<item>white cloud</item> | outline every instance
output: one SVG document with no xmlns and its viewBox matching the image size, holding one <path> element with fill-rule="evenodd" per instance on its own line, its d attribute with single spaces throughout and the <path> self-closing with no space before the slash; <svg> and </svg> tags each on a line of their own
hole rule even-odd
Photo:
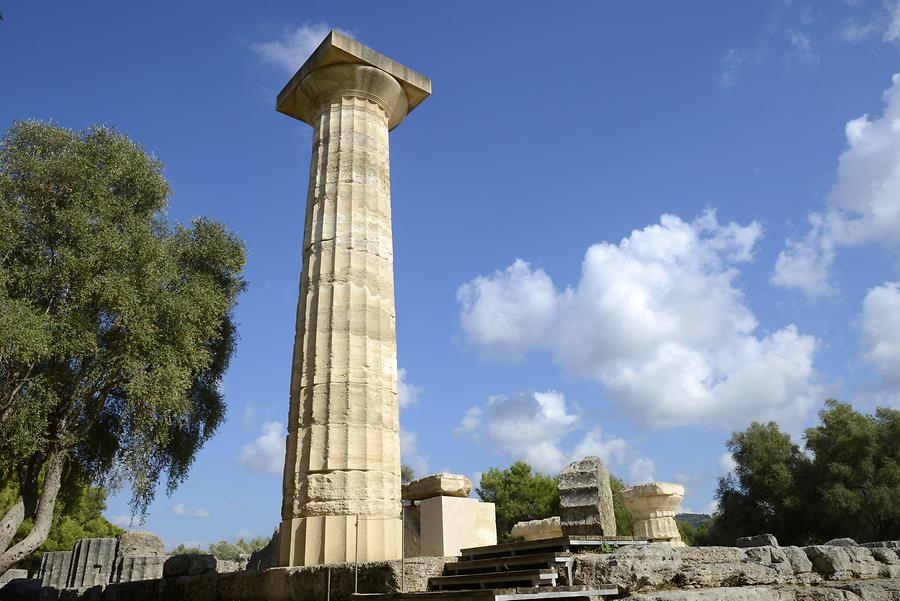
<svg viewBox="0 0 900 601">
<path fill-rule="evenodd" d="M 895 43 L 900 42 L 900 0 L 896 0 L 893 3 L 888 5 L 887 16 L 887 25 L 884 31 L 883 37 L 883 41 L 890 43 Z"/>
<path fill-rule="evenodd" d="M 569 434 L 583 430 L 584 422 L 575 410 L 569 408 L 563 394 L 556 391 L 524 392 L 513 395 L 498 395 L 490 397 L 484 405 L 471 408 L 465 414 L 456 432 L 487 443 L 504 454 L 511 460 L 523 460 L 538 470 L 549 473 L 556 473 L 571 462 L 592 455 L 600 457 L 608 468 L 626 468 L 629 461 L 635 460 L 635 452 L 627 442 L 621 438 L 604 436 L 600 428 L 591 429 L 568 451 L 562 450 L 563 441 Z M 643 459 L 651 465 L 652 461 Z"/>
<path fill-rule="evenodd" d="M 176 517 L 195 518 L 205 519 L 211 517 L 210 513 L 205 508 L 188 509 L 182 502 L 170 507 L 169 512 Z"/>
<path fill-rule="evenodd" d="M 134 524 L 135 520 L 134 516 L 124 514 L 113 516 L 108 520 L 113 524 L 122 528 L 130 528 L 136 524 Z"/>
<path fill-rule="evenodd" d="M 752 260 L 755 244 L 763 233 L 758 223 L 720 225 L 711 210 L 690 224 L 673 215 L 663 215 L 659 224 L 636 230 L 618 244 L 598 243 L 587 249 L 578 284 L 560 291 L 544 271 L 518 259 L 508 268 L 486 277 L 479 277 L 460 287 L 461 323 L 466 337 L 488 353 L 516 357 L 534 349 L 549 351 L 566 371 L 603 383 L 608 398 L 636 421 L 653 426 L 670 426 L 696 423 L 739 426 L 753 419 L 800 419 L 812 405 L 815 394 L 812 361 L 817 345 L 815 337 L 801 335 L 793 325 L 765 334 L 756 335 L 757 323 L 735 282 L 738 264 Z"/>
<path fill-rule="evenodd" d="M 734 86 L 742 79 L 745 69 L 749 66 L 761 62 L 761 57 L 758 51 L 752 50 L 731 48 L 722 55 L 721 62 L 721 71 L 719 77 L 719 82 L 722 87 L 729 88 Z"/>
<path fill-rule="evenodd" d="M 262 434 L 251 443 L 244 445 L 238 455 L 239 462 L 251 471 L 279 474 L 283 472 L 285 453 L 285 447 L 284 424 L 280 422 L 265 422 L 262 427 Z"/>
<path fill-rule="evenodd" d="M 812 63 L 817 62 L 818 56 L 814 49 L 810 36 L 803 32 L 790 29 L 786 32 L 786 36 L 791 48 L 786 57 L 787 62 Z"/>
<path fill-rule="evenodd" d="M 836 182 L 829 194 L 824 212 L 810 214 L 810 231 L 800 240 L 789 240 L 777 260 L 772 282 L 785 287 L 798 289 L 811 296 L 820 296 L 834 290 L 830 274 L 836 248 L 876 242 L 894 250 L 900 249 L 900 74 L 894 74 L 892 86 L 884 94 L 885 108 L 881 116 L 871 120 L 867 114 L 849 121 L 845 128 L 847 146 L 839 159 Z"/>
<path fill-rule="evenodd" d="M 408 382 L 406 378 L 407 376 L 405 369 L 401 368 L 398 371 L 398 401 L 400 409 L 417 403 L 423 390 L 423 387 Z"/>
<path fill-rule="evenodd" d="M 277 40 L 251 44 L 251 49 L 255 52 L 265 61 L 276 65 L 290 74 L 294 74 L 319 45 L 333 28 L 325 23 L 306 23 L 296 28 L 284 30 L 281 37 Z"/>
<path fill-rule="evenodd" d="M 256 413 L 254 405 L 250 403 L 245 404 L 243 412 L 241 416 L 241 425 L 244 429 L 248 429 L 252 426 L 254 418 Z"/>
<path fill-rule="evenodd" d="M 629 484 L 639 484 L 651 482 L 654 480 L 655 463 L 651 459 L 645 458 L 638 458 L 632 462 L 628 469 Z"/>
<path fill-rule="evenodd" d="M 853 43 L 860 42 L 874 35 L 879 29 L 876 22 L 860 23 L 854 19 L 850 19 L 844 23 L 839 36 L 844 40 Z"/>
<path fill-rule="evenodd" d="M 900 282 L 888 282 L 883 285 L 870 289 L 863 300 L 862 327 L 863 356 L 881 375 L 888 385 L 900 385 Z"/>
<path fill-rule="evenodd" d="M 418 448 L 417 433 L 401 430 L 400 435 L 400 451 L 402 464 L 410 466 L 413 470 L 417 479 L 428 474 L 428 457 L 424 456 Z"/>
<path fill-rule="evenodd" d="M 730 452 L 725 452 L 720 457 L 718 463 L 719 476 L 724 477 L 734 472 L 737 464 Z"/>
<path fill-rule="evenodd" d="M 557 295 L 553 282 L 541 269 L 531 270 L 530 265 L 517 258 L 504 272 L 496 271 L 492 276 L 478 277 L 458 289 L 457 298 L 464 308 L 461 315 L 462 327 L 472 340 L 490 352 L 502 356 L 516 358 L 530 347 L 537 346 L 550 335 L 557 310 Z"/>
</svg>

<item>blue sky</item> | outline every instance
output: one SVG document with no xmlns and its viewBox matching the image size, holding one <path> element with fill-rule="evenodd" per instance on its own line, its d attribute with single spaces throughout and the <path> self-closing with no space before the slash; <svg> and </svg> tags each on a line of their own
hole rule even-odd
<svg viewBox="0 0 900 601">
<path fill-rule="evenodd" d="M 549 473 L 584 454 L 598 454 L 625 481 L 663 480 L 686 484 L 686 510 L 709 511 L 717 477 L 729 470 L 724 444 L 731 432 L 759 419 L 774 419 L 797 437 L 830 395 L 866 411 L 900 402 L 900 290 L 897 271 L 900 236 L 900 78 L 900 4 L 878 0 L 817 3 L 775 2 L 600 3 L 367 3 L 347 2 L 87 3 L 3 2 L 0 26 L 0 126 L 31 117 L 74 128 L 105 122 L 128 134 L 161 158 L 174 191 L 169 216 L 181 223 L 203 214 L 227 223 L 248 244 L 247 287 L 236 312 L 241 341 L 224 382 L 229 419 L 198 456 L 190 477 L 170 498 L 160 493 L 143 527 L 156 531 L 169 546 L 272 532 L 279 519 L 282 453 L 311 136 L 309 127 L 274 111 L 274 96 L 331 26 L 431 77 L 434 93 L 391 135 L 395 273 L 404 460 L 421 473 L 445 470 L 471 475 L 522 457 Z M 110 499 L 108 518 L 127 523 L 128 485 Z"/>
</svg>

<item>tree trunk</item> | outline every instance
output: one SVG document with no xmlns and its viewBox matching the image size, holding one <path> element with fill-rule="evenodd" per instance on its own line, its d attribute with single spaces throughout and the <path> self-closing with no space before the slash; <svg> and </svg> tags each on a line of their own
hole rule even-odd
<svg viewBox="0 0 900 601">
<path fill-rule="evenodd" d="M 63 470 L 66 457 L 65 451 L 55 450 L 49 454 L 45 467 L 43 485 L 34 516 L 34 523 L 30 531 L 24 539 L 0 553 L 0 576 L 17 562 L 23 559 L 33 552 L 46 540 L 52 523 L 55 504 L 61 487 Z"/>
<path fill-rule="evenodd" d="M 25 505 L 23 497 L 19 495 L 16 500 L 15 504 L 9 509 L 0 521 L 0 549 L 4 550 L 8 547 L 19 527 L 24 520 L 25 514 Z"/>
</svg>

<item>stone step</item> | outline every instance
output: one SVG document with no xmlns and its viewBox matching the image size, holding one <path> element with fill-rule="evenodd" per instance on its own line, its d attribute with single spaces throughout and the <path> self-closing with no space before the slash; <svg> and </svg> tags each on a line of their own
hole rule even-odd
<svg viewBox="0 0 900 601">
<path fill-rule="evenodd" d="M 572 554 L 565 552 L 555 552 L 553 553 L 540 553 L 502 557 L 465 560 L 447 563 L 444 567 L 445 575 L 454 575 L 484 573 L 508 571 L 512 569 L 538 569 L 542 568 L 549 569 L 561 564 L 566 565 L 572 563 Z"/>
<path fill-rule="evenodd" d="M 615 596 L 619 594 L 616 585 L 606 584 L 596 586 L 570 586 L 549 588 L 545 587 L 521 587 L 494 589 L 485 589 L 450 591 L 434 591 L 379 594 L 375 593 L 357 594 L 352 595 L 353 601 L 524 601 L 546 599 L 589 599 L 604 596 Z"/>
<path fill-rule="evenodd" d="M 556 569 L 533 569 L 531 570 L 521 570 L 475 574 L 469 574 L 442 576 L 430 578 L 428 588 L 433 591 L 448 590 L 479 589 L 525 586 L 533 587 L 546 586 L 555 586 L 557 577 Z"/>
<path fill-rule="evenodd" d="M 461 549 L 460 558 L 464 560 L 505 557 L 525 554 L 563 552 L 593 547 L 612 546 L 618 546 L 647 543 L 646 539 L 636 539 L 630 536 L 607 537 L 601 536 L 565 536 L 554 538 L 530 541 L 520 541 L 488 546 Z"/>
</svg>

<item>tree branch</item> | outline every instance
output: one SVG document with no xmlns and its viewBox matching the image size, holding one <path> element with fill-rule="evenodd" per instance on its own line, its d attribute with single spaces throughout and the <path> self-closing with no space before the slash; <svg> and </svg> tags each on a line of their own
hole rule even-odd
<svg viewBox="0 0 900 601">
<path fill-rule="evenodd" d="M 61 487 L 63 470 L 65 464 L 66 452 L 60 449 L 54 449 L 48 456 L 42 490 L 38 501 L 32 528 L 25 538 L 0 554 L 0 574 L 4 573 L 13 565 L 33 552 L 46 540 L 52 523 L 55 504 Z"/>
<path fill-rule="evenodd" d="M 23 497 L 19 495 L 16 500 L 15 504 L 9 509 L 0 521 L 0 549 L 6 549 L 9 545 L 18 529 L 24 520 L 25 514 L 25 505 Z"/>
</svg>

